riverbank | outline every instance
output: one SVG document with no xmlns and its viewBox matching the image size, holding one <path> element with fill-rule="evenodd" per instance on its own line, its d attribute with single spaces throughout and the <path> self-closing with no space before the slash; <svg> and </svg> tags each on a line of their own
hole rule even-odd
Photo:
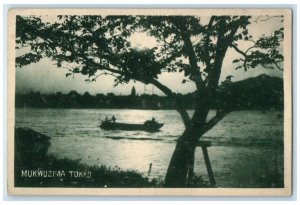
<svg viewBox="0 0 300 205">
<path fill-rule="evenodd" d="M 15 172 L 15 186 L 18 187 L 96 187 L 100 188 L 131 187 L 143 187 L 147 188 L 154 187 L 162 187 L 164 183 L 159 179 L 150 179 L 144 176 L 143 174 L 133 170 L 122 170 L 116 167 L 112 168 L 104 166 L 89 166 L 82 164 L 78 161 L 66 159 L 58 159 L 53 156 L 46 156 L 42 161 L 26 167 L 16 165 Z"/>
<path fill-rule="evenodd" d="M 47 154 L 51 138 L 28 128 L 17 128 L 15 131 L 15 187 L 87 187 L 110 188 L 156 188 L 163 187 L 163 180 L 160 178 L 149 177 L 135 170 L 123 170 L 117 167 L 108 167 L 103 165 L 99 166 L 90 166 L 78 160 L 72 160 L 65 158 L 59 159 L 51 154 Z M 194 180 L 192 180 L 186 187 L 209 187 L 208 183 L 204 182 L 201 177 L 195 176 Z"/>
<path fill-rule="evenodd" d="M 17 128 L 15 131 L 15 186 L 18 187 L 106 187 L 162 187 L 163 182 L 159 179 L 150 179 L 137 171 L 133 170 L 124 171 L 117 167 L 112 168 L 104 166 L 89 166 L 83 163 L 80 163 L 80 160 L 72 160 L 65 158 L 59 159 L 52 155 L 47 154 L 51 138 L 28 128 Z"/>
</svg>

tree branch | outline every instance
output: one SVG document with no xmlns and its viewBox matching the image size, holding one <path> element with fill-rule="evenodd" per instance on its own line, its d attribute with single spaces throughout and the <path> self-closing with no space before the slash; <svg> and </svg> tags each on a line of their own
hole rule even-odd
<svg viewBox="0 0 300 205">
<path fill-rule="evenodd" d="M 209 43 L 210 39 L 211 31 L 210 31 L 214 20 L 215 18 L 215 16 L 212 16 L 210 19 L 209 23 L 207 27 L 207 35 L 205 41 L 204 48 L 205 46 L 205 59 L 206 65 L 208 72 L 211 68 L 210 60 L 209 51 Z"/>
<path fill-rule="evenodd" d="M 176 109 L 179 113 L 181 116 L 183 121 L 186 128 L 189 126 L 190 122 L 190 118 L 187 112 L 180 103 L 178 99 L 177 100 L 177 95 L 171 91 L 168 87 L 162 84 L 158 81 L 154 79 L 151 79 L 150 82 L 152 84 L 158 88 L 163 92 L 169 97 L 175 101 L 176 105 Z"/>
<path fill-rule="evenodd" d="M 170 88 L 169 90 L 169 88 L 158 81 L 154 79 L 151 79 L 150 82 L 152 84 L 162 91 L 163 93 L 170 97 L 172 97 L 175 93 L 174 94 Z"/>
<path fill-rule="evenodd" d="M 267 21 L 273 18 L 283 18 L 283 16 L 281 15 L 271 16 L 271 18 L 268 14 L 265 19 L 260 19 L 264 16 L 261 15 L 257 17 L 256 20 L 255 20 L 252 22 L 258 23 L 258 21 Z"/>
<path fill-rule="evenodd" d="M 258 48 L 258 47 L 254 45 L 254 46 L 249 47 L 246 51 L 245 53 L 247 56 L 248 51 L 249 51 L 254 48 Z"/>
<path fill-rule="evenodd" d="M 244 70 L 247 70 L 247 57 L 246 53 L 240 50 L 236 45 L 232 44 L 231 43 L 230 47 L 234 48 L 236 51 L 242 55 L 243 55 L 244 59 L 245 59 L 243 64 Z M 249 50 L 248 48 L 247 52 Z"/>
<path fill-rule="evenodd" d="M 198 91 L 201 91 L 206 89 L 205 83 L 202 81 L 200 70 L 197 64 L 197 60 L 196 56 L 190 37 L 187 33 L 182 33 L 182 37 L 184 42 L 187 53 L 191 67 L 191 74 L 193 77 L 193 79 L 192 79 L 195 83 Z"/>
<path fill-rule="evenodd" d="M 245 57 L 246 57 L 246 53 L 245 53 L 239 49 L 236 45 L 232 44 L 231 43 L 230 47 L 234 48 L 236 51 Z"/>
<path fill-rule="evenodd" d="M 245 59 L 243 65 L 244 68 L 247 69 L 247 64 L 246 66 L 247 60 L 247 56 L 248 58 L 247 51 L 248 53 L 251 49 L 255 48 L 259 48 L 256 46 L 252 46 L 246 50 L 246 52 L 241 51 L 236 45 L 232 44 L 231 43 L 230 47 L 234 48 L 237 52 L 241 54 Z M 283 67 L 282 69 L 278 64 L 278 62 L 273 62 L 273 63 L 277 69 L 281 70 L 282 71 L 283 71 Z M 264 64 L 260 63 L 261 66 L 267 69 L 273 69 L 273 67 L 272 66 L 268 66 Z"/>
<path fill-rule="evenodd" d="M 100 65 L 92 60 L 81 54 L 77 53 L 77 55 L 84 59 L 86 61 L 92 64 L 97 68 L 97 66 L 99 70 L 103 70 L 110 71 L 110 72 L 122 75 L 125 75 L 129 73 L 127 73 L 119 70 L 113 69 L 111 68 L 106 66 Z"/>
<path fill-rule="evenodd" d="M 104 72 L 105 73 L 101 73 L 97 75 L 94 75 L 93 79 L 92 77 L 92 80 L 87 79 L 87 82 L 90 83 L 96 81 L 96 79 L 103 75 L 109 75 L 115 77 L 115 78 L 119 77 L 117 76 L 112 73 Z"/>
<path fill-rule="evenodd" d="M 283 71 L 283 67 L 282 69 L 275 61 L 274 64 L 277 68 L 278 69 L 282 71 Z"/>
<path fill-rule="evenodd" d="M 228 110 L 223 110 L 219 112 L 217 112 L 216 116 L 212 118 L 212 119 L 205 123 L 206 124 L 202 127 L 200 133 L 199 131 L 199 136 L 197 140 L 204 134 L 210 130 L 212 128 L 227 115 L 230 111 Z"/>
</svg>

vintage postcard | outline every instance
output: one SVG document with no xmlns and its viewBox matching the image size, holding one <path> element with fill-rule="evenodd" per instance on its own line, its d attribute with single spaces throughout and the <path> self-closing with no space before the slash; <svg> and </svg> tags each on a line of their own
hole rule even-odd
<svg viewBox="0 0 300 205">
<path fill-rule="evenodd" d="M 12 195 L 100 195 L 113 196 L 117 195 L 140 196 L 150 195 L 187 196 L 287 196 L 291 195 L 292 173 L 292 101 L 291 96 L 292 50 L 292 14 L 290 9 L 12 9 L 9 13 L 8 43 L 9 47 L 8 78 L 8 193 Z"/>
</svg>

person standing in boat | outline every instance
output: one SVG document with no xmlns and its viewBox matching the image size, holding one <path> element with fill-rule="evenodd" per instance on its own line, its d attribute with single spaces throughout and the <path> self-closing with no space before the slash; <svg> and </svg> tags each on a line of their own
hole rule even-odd
<svg viewBox="0 0 300 205">
<path fill-rule="evenodd" d="M 114 115 L 113 114 L 112 119 L 113 123 L 115 123 L 116 119 Z"/>
</svg>

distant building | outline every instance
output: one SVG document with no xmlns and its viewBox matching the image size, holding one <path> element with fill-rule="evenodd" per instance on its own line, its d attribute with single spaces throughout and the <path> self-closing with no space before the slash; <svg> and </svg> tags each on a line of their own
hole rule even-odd
<svg viewBox="0 0 300 205">
<path fill-rule="evenodd" d="M 131 92 L 131 97 L 136 97 L 136 90 L 134 86 L 133 85 Z"/>
</svg>

